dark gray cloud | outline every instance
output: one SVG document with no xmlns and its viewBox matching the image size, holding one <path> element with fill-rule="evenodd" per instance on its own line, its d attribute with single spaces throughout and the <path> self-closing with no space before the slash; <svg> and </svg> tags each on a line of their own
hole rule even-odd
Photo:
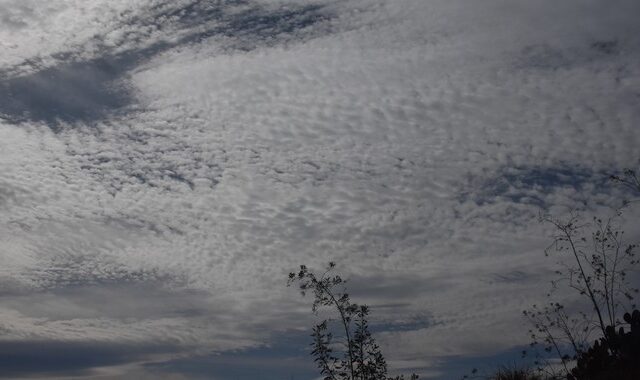
<svg viewBox="0 0 640 380">
<path fill-rule="evenodd" d="M 53 131 L 58 130 L 57 122 L 92 121 L 103 118 L 113 111 L 121 109 L 132 102 L 132 97 L 122 82 L 118 83 L 124 72 L 131 68 L 124 65 L 117 59 L 101 58 L 84 62 L 64 63 L 22 76 L 6 78 L 0 82 L 2 97 L 0 101 L 0 113 L 7 119 L 13 122 L 20 122 L 28 120 L 44 122 L 52 126 Z"/>
<path fill-rule="evenodd" d="M 80 377 L 92 375 L 96 367 L 118 365 L 147 359 L 156 354 L 175 353 L 176 347 L 154 344 L 149 346 L 99 342 L 95 341 L 75 342 L 54 341 L 50 340 L 40 341 L 21 340 L 17 341 L 5 341 L 0 341 L 0 377 L 12 378 L 55 377 L 61 376 Z"/>
<path fill-rule="evenodd" d="M 52 320 L 61 320 L 71 318 L 94 318 L 103 317 L 119 319 L 134 318 L 197 317 L 205 315 L 212 310 L 206 301 L 207 293 L 186 289 L 172 289 L 173 283 L 156 279 L 147 280 L 129 281 L 123 280 L 107 283 L 58 284 L 45 291 L 34 291 L 16 290 L 12 292 L 7 291 L 2 294 L 3 298 L 0 302 L 1 306 L 20 312 L 23 316 L 38 318 L 48 318 Z"/>
<path fill-rule="evenodd" d="M 604 172 L 599 172 L 587 167 L 572 167 L 511 166 L 500 169 L 497 173 L 490 176 L 476 177 L 471 177 L 470 182 L 464 187 L 473 190 L 462 195 L 460 199 L 470 199 L 480 205 L 490 202 L 494 202 L 499 198 L 508 200 L 514 203 L 534 205 L 543 209 L 547 209 L 554 204 L 552 196 L 555 192 L 571 189 L 576 195 L 584 200 L 594 193 L 603 193 L 609 191 L 609 175 Z"/>
<path fill-rule="evenodd" d="M 153 7 L 145 19 L 140 19 L 142 25 L 153 23 L 157 28 L 172 27 L 187 31 L 186 35 L 175 42 L 174 46 L 201 42 L 211 37 L 218 36 L 230 37 L 235 40 L 233 47 L 244 50 L 248 50 L 260 46 L 269 46 L 279 42 L 278 38 L 286 37 L 293 38 L 299 41 L 305 36 L 305 29 L 330 19 L 333 15 L 328 12 L 325 5 L 317 4 L 287 6 L 283 8 L 274 8 L 250 1 L 244 0 L 207 1 L 197 0 L 176 9 L 170 1 Z M 161 25 L 157 20 L 163 20 Z M 235 10 L 240 7 L 240 11 Z"/>
<path fill-rule="evenodd" d="M 196 356 L 147 364 L 143 367 L 154 373 L 177 373 L 185 375 L 193 379 L 209 379 L 215 373 L 215 379 L 226 380 L 253 380 L 257 379 L 266 380 L 310 379 L 315 377 L 317 373 L 308 349 L 311 339 L 308 331 L 296 333 L 285 333 L 274 337 L 268 346 L 239 351 L 218 353 Z"/>
<path fill-rule="evenodd" d="M 52 56 L 58 63 L 49 67 L 39 68 L 42 60 L 30 59 L 21 65 L 0 71 L 0 115 L 12 122 L 32 121 L 45 122 L 56 132 L 60 129 L 60 122 L 93 122 L 118 113 L 126 112 L 127 107 L 135 104 L 134 96 L 127 83 L 127 73 L 159 54 L 180 46 L 196 44 L 213 37 L 228 38 L 227 49 L 247 51 L 263 46 L 271 46 L 287 40 L 301 42 L 307 36 L 316 35 L 319 30 L 310 28 L 331 18 L 331 14 L 320 5 L 304 5 L 275 8 L 244 0 L 215 1 L 198 0 L 185 3 L 163 2 L 132 16 L 126 14 L 115 26 L 116 31 L 120 28 L 125 29 L 125 38 L 114 48 L 106 43 L 103 36 L 97 35 L 78 50 L 61 51 Z M 89 48 L 97 52 L 95 58 L 89 59 L 83 58 Z M 152 30 L 162 38 L 146 34 L 140 30 Z M 17 75 L 13 74 L 25 70 L 29 73 Z"/>
<path fill-rule="evenodd" d="M 513 283 L 525 281 L 530 281 L 539 277 L 539 275 L 532 274 L 524 271 L 518 270 L 508 272 L 504 273 L 497 273 L 492 276 L 490 281 L 494 281 L 500 283 L 500 282 L 505 283 Z"/>
<path fill-rule="evenodd" d="M 624 52 L 633 51 L 634 47 L 632 43 L 627 42 L 623 43 L 614 38 L 613 39 L 597 40 L 578 46 L 567 48 L 554 46 L 550 43 L 544 43 L 526 46 L 522 50 L 520 54 L 515 57 L 514 62 L 515 67 L 519 69 L 550 70 L 568 70 L 574 67 L 578 67 L 592 64 L 597 61 L 604 62 L 615 62 L 615 57 Z"/>
</svg>

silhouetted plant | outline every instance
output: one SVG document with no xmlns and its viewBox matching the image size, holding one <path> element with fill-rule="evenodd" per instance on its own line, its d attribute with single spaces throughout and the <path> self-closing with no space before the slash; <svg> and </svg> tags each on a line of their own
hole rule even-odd
<svg viewBox="0 0 640 380">
<path fill-rule="evenodd" d="M 565 222 L 549 216 L 541 217 L 542 221 L 552 224 L 556 231 L 551 245 L 545 250 L 545 254 L 558 253 L 569 259 L 557 273 L 560 278 L 552 282 L 554 290 L 563 285 L 575 291 L 589 304 L 581 310 L 570 311 L 560 302 L 551 302 L 541 307 L 535 305 L 529 310 L 523 312 L 533 326 L 530 332 L 533 346 L 541 345 L 546 355 L 538 355 L 539 370 L 545 370 L 554 377 L 566 377 L 570 372 L 571 362 L 582 359 L 590 350 L 590 343 L 595 335 L 600 342 L 594 354 L 605 347 L 605 351 L 613 355 L 613 347 L 609 341 L 615 337 L 609 331 L 616 331 L 623 323 L 620 318 L 620 314 L 635 308 L 634 298 L 638 290 L 628 280 L 630 272 L 637 268 L 636 244 L 627 244 L 618 223 L 624 209 L 630 203 L 625 201 L 612 217 L 605 219 L 594 217 L 591 223 L 585 223 L 579 215 L 573 214 Z M 622 176 L 611 176 L 611 179 L 628 187 L 636 192 L 640 192 L 640 181 L 633 170 L 625 170 Z M 559 361 L 560 371 L 549 358 L 554 357 Z M 547 295 L 552 297 L 553 291 Z"/>
<path fill-rule="evenodd" d="M 368 320 L 369 308 L 365 305 L 360 305 L 352 303 L 344 287 L 345 281 L 338 275 L 330 275 L 335 266 L 334 262 L 330 262 L 325 272 L 319 277 L 302 265 L 297 273 L 290 273 L 287 285 L 297 282 L 303 296 L 308 292 L 313 292 L 314 296 L 312 310 L 315 314 L 321 306 L 333 308 L 337 311 L 339 318 L 335 321 L 330 319 L 321 321 L 312 328 L 313 341 L 311 354 L 325 380 L 404 380 L 403 376 L 392 378 L 387 378 L 387 364 L 378 345 L 369 330 Z M 341 335 L 334 335 L 330 326 L 331 322 L 337 322 Z M 412 374 L 409 380 L 417 380 L 419 376 Z"/>
<path fill-rule="evenodd" d="M 640 179 L 635 171 L 631 169 L 626 169 L 619 175 L 611 175 L 610 178 L 613 181 L 626 187 L 635 193 L 640 191 Z"/>
<path fill-rule="evenodd" d="M 622 326 L 618 331 L 612 326 L 606 327 L 606 336 L 599 339 L 586 351 L 578 355 L 577 364 L 568 374 L 567 379 L 572 380 L 604 380 L 608 379 L 625 380 L 635 380 L 640 379 L 640 311 L 634 309 L 633 313 L 625 313 L 624 319 L 630 326 L 630 332 L 625 332 Z"/>
<path fill-rule="evenodd" d="M 514 366 L 502 366 L 492 373 L 487 375 L 480 374 L 476 368 L 472 370 L 471 374 L 463 376 L 462 379 L 466 379 L 473 380 L 471 379 L 494 380 L 543 380 L 545 379 L 532 368 L 528 367 L 521 367 L 513 365 Z"/>
<path fill-rule="evenodd" d="M 488 377 L 488 380 L 542 380 L 541 376 L 535 373 L 533 369 L 527 367 L 523 368 L 509 367 L 501 367 L 495 373 Z"/>
</svg>

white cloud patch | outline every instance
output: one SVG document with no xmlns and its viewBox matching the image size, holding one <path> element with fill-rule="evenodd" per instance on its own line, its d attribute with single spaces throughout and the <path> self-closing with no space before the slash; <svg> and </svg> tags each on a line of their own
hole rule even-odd
<svg viewBox="0 0 640 380">
<path fill-rule="evenodd" d="M 540 208 L 595 207 L 612 203 L 608 188 L 597 184 L 605 173 L 638 162 L 640 28 L 632 17 L 639 10 L 635 2 L 482 2 L 447 1 L 243 2 L 59 2 L 1 2 L 3 67 L 10 81 L 17 66 L 32 70 L 111 57 L 138 52 L 116 78 L 132 96 L 123 111 L 96 119 L 26 116 L 18 122 L 0 124 L 0 284 L 9 295 L 0 300 L 3 328 L 12 339 L 103 340 L 142 342 L 179 341 L 186 349 L 225 350 L 259 345 L 278 331 L 308 326 L 307 307 L 283 286 L 287 272 L 304 263 L 317 267 L 335 259 L 354 279 L 353 295 L 372 305 L 377 322 L 400 325 L 419 318 L 426 326 L 383 333 L 380 337 L 395 364 L 415 367 L 416 360 L 434 364 L 452 355 L 472 355 L 505 349 L 526 342 L 519 312 L 542 294 L 551 261 L 541 259 L 546 230 L 535 221 Z M 180 300 L 182 292 L 198 291 L 197 311 Z M 112 284 L 129 284 L 135 291 L 119 300 Z M 112 299 L 112 310 L 95 303 L 96 299 Z M 167 292 L 155 293 L 148 285 L 161 283 Z M 47 63 L 30 65 L 35 57 Z M 64 293 L 75 286 L 85 291 Z"/>
</svg>

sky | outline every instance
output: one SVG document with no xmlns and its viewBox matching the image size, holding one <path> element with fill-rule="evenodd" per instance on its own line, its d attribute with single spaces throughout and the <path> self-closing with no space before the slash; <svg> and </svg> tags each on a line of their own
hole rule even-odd
<svg viewBox="0 0 640 380">
<path fill-rule="evenodd" d="M 544 299 L 555 262 L 544 257 L 551 229 L 538 221 L 539 213 L 604 212 L 621 198 L 604 179 L 622 168 L 638 166 L 640 155 L 640 2 L 633 0 L 294 0 L 0 0 L 0 377 L 14 379 L 318 379 L 309 351 L 312 301 L 286 285 L 287 274 L 304 264 L 317 271 L 334 260 L 354 301 L 371 305 L 371 323 L 393 373 L 417 372 L 425 379 L 452 379 L 475 367 L 513 359 L 529 341 L 520 311 Z"/>
</svg>

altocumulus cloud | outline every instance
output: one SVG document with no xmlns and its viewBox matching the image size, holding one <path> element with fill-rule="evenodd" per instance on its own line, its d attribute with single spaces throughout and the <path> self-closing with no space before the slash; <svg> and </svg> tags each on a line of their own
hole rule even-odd
<svg viewBox="0 0 640 380">
<path fill-rule="evenodd" d="M 551 263 L 539 260 L 546 233 L 536 220 L 539 209 L 598 208 L 612 201 L 602 179 L 609 171 L 637 163 L 640 80 L 640 28 L 635 20 L 640 8 L 636 1 L 501 2 L 382 0 L 316 1 L 257 0 L 197 1 L 20 1 L 0 0 L 0 157 L 0 277 L 1 351 L 16 349 L 2 376 L 225 378 L 238 360 L 268 373 L 269 362 L 292 366 L 276 376 L 307 376 L 295 362 L 307 360 L 299 338 L 311 321 L 306 304 L 282 285 L 287 272 L 302 262 L 316 267 L 335 259 L 352 279 L 353 295 L 374 307 L 375 325 L 392 365 L 447 379 L 453 357 L 498 353 L 525 343 L 518 312 L 537 298 Z"/>
</svg>

